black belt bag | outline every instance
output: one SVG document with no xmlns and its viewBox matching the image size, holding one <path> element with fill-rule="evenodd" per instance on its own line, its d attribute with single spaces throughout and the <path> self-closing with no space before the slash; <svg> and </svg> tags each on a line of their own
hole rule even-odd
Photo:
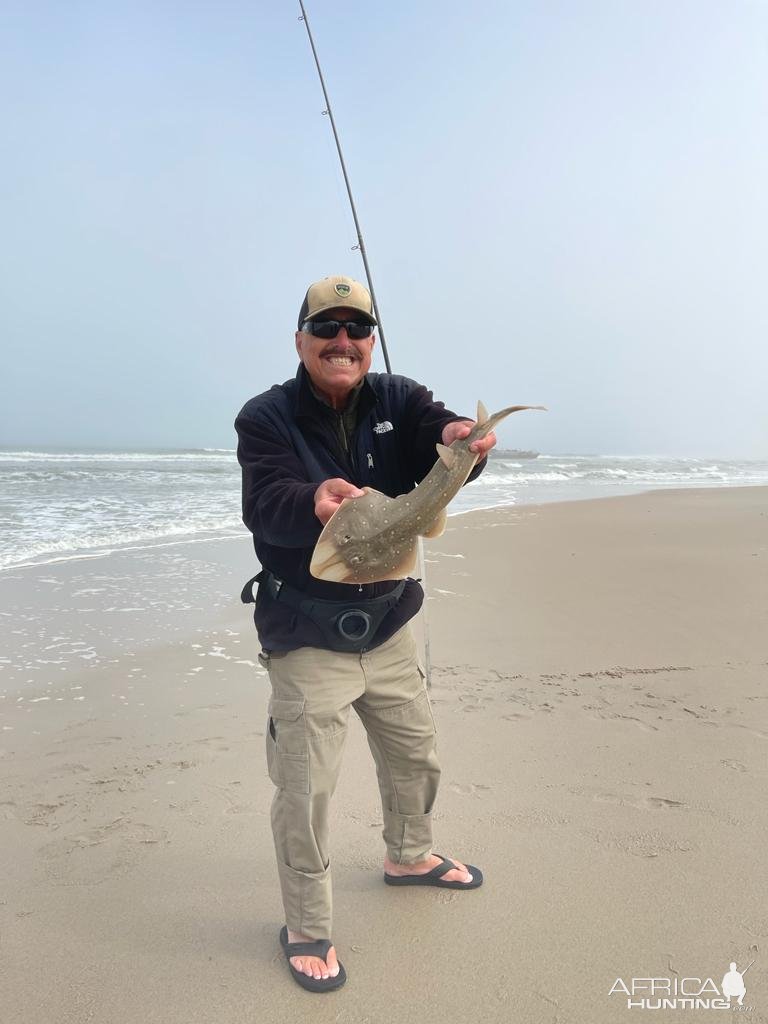
<svg viewBox="0 0 768 1024">
<path fill-rule="evenodd" d="M 392 591 L 380 597 L 342 602 L 309 597 L 275 577 L 269 570 L 263 570 L 246 583 L 241 594 L 242 603 L 254 602 L 252 587 L 254 582 L 262 583 L 271 598 L 301 612 L 319 627 L 329 649 L 341 652 L 358 652 L 363 650 L 373 637 L 386 614 L 397 604 L 404 590 L 406 581 L 402 579 Z"/>
</svg>

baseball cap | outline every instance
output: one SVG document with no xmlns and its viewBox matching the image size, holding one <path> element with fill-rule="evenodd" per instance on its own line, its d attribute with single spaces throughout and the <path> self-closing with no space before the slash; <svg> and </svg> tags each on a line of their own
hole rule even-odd
<svg viewBox="0 0 768 1024">
<path fill-rule="evenodd" d="M 317 315 L 331 309 L 342 307 L 351 309 L 362 314 L 369 323 L 376 325 L 371 296 L 366 287 L 348 276 L 337 275 L 325 278 L 309 286 L 300 310 L 298 321 L 299 331 L 304 321 L 313 319 Z"/>
</svg>

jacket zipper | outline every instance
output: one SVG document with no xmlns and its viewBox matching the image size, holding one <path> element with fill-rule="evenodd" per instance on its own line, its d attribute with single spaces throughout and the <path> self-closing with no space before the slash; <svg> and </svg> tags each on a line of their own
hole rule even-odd
<svg viewBox="0 0 768 1024">
<path fill-rule="evenodd" d="M 326 440 L 330 436 L 332 443 L 332 449 L 335 453 L 340 466 L 345 466 L 350 473 L 350 476 L 355 476 L 357 469 L 354 457 L 354 451 L 351 445 L 347 451 L 345 451 L 339 439 L 339 432 L 331 426 L 326 433 Z M 344 431 L 343 420 L 340 427 Z"/>
<path fill-rule="evenodd" d="M 357 477 L 358 471 L 358 467 L 356 457 L 356 452 L 355 439 L 356 429 L 348 439 L 347 437 L 349 448 L 349 454 L 350 460 L 354 473 L 355 477 Z"/>
</svg>

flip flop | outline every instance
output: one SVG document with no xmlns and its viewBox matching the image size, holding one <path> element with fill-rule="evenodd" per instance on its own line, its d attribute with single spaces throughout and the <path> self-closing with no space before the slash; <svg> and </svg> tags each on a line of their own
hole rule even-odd
<svg viewBox="0 0 768 1024">
<path fill-rule="evenodd" d="M 483 875 L 478 867 L 471 865 L 465 865 L 472 878 L 472 882 L 465 882 L 444 880 L 440 877 L 456 867 L 455 863 L 439 854 L 434 854 L 442 859 L 443 863 L 437 866 L 427 873 L 398 876 L 391 875 L 385 872 L 384 877 L 385 883 L 389 885 L 428 885 L 440 887 L 459 889 L 473 889 L 479 887 L 483 881 Z"/>
<path fill-rule="evenodd" d="M 316 992 L 325 992 L 334 990 L 342 986 L 347 979 L 346 973 L 343 965 L 339 962 L 339 974 L 335 977 L 330 976 L 326 979 L 316 979 L 295 968 L 290 962 L 290 957 L 297 956 L 317 956 L 325 959 L 333 943 L 326 939 L 307 942 L 288 942 L 287 926 L 283 926 L 279 935 L 279 939 L 292 975 L 295 981 L 302 987 L 309 991 Z"/>
</svg>

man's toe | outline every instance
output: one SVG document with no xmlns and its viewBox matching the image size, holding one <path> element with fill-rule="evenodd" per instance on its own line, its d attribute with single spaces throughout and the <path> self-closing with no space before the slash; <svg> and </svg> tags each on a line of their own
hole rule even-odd
<svg viewBox="0 0 768 1024">
<path fill-rule="evenodd" d="M 457 881 L 467 883 L 472 882 L 472 876 L 465 865 L 462 862 L 451 859 L 451 861 L 456 867 L 442 876 L 448 881 Z"/>
<path fill-rule="evenodd" d="M 329 951 L 328 962 L 324 962 L 318 958 L 311 958 L 307 959 L 297 958 L 291 958 L 290 962 L 298 972 L 303 973 L 308 977 L 312 977 L 317 980 L 337 976 L 339 972 L 338 964 L 333 956 L 333 963 L 331 963 L 331 954 Z"/>
</svg>

